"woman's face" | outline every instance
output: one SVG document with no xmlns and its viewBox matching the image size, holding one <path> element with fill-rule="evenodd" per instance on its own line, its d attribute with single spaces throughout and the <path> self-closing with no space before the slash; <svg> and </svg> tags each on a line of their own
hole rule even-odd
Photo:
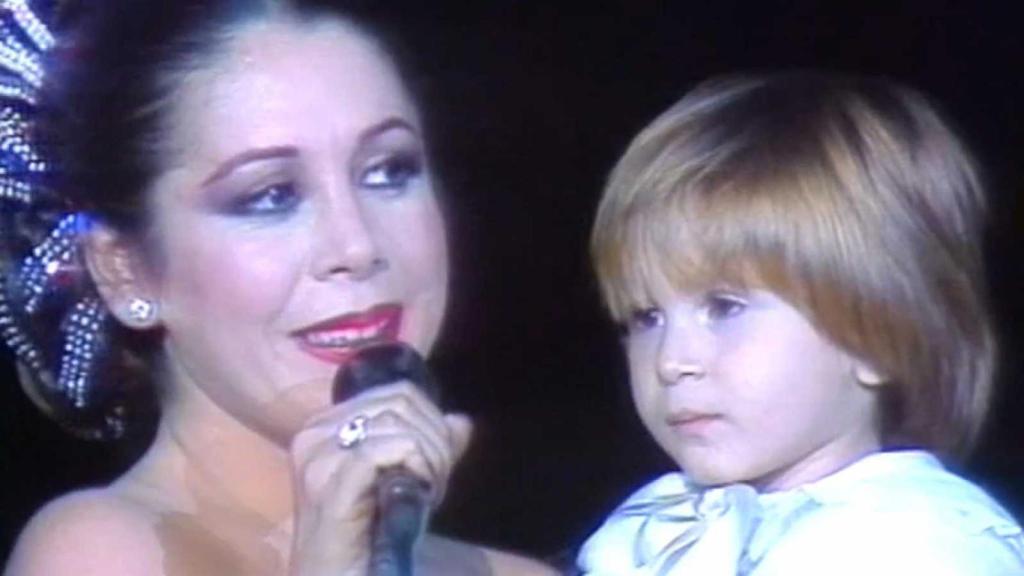
<svg viewBox="0 0 1024 576">
<path fill-rule="evenodd" d="M 434 343 L 445 310 L 448 260 L 443 224 L 426 159 L 421 125 L 415 108 L 390 62 L 366 39 L 342 24 L 309 26 L 275 23 L 251 26 L 230 42 L 228 52 L 189 76 L 173 96 L 168 133 L 168 165 L 152 189 L 156 254 L 151 281 L 167 337 L 165 346 L 173 385 L 197 387 L 233 417 L 284 441 L 303 421 L 329 405 L 331 377 L 358 347 L 379 341 L 402 340 L 426 354 Z"/>
</svg>

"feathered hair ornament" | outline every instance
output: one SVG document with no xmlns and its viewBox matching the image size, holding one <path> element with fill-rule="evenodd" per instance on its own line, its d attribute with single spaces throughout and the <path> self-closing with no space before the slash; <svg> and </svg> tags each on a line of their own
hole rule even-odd
<svg viewBox="0 0 1024 576">
<path fill-rule="evenodd" d="M 89 438 L 119 437 L 124 430 L 123 408 L 97 385 L 96 373 L 104 343 L 104 324 L 107 313 L 88 279 L 81 261 L 80 243 L 90 219 L 73 208 L 52 189 L 58 167 L 45 157 L 45 142 L 40 141 L 38 126 L 41 108 L 40 96 L 45 74 L 44 62 L 57 43 L 46 21 L 52 21 L 60 7 L 55 1 L 0 0 L 0 337 L 14 353 L 23 387 L 43 410 L 76 433 Z"/>
</svg>

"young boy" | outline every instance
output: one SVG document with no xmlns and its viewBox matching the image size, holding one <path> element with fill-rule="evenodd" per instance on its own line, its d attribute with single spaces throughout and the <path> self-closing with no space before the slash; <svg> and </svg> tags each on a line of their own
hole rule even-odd
<svg viewBox="0 0 1024 576">
<path fill-rule="evenodd" d="M 577 563 L 588 574 L 908 575 L 912 574 L 989 575 L 1024 574 L 1024 539 L 1015 520 L 979 488 L 945 470 L 939 460 L 961 457 L 974 442 L 989 405 L 995 346 L 983 296 L 980 238 L 984 209 L 983 189 L 970 156 L 929 103 L 917 93 L 884 81 L 809 73 L 723 78 L 704 83 L 640 132 L 614 170 L 599 207 L 592 238 L 593 255 L 608 307 L 624 328 L 634 402 L 645 427 L 683 471 L 657 479 L 630 497 L 584 545 Z"/>
</svg>

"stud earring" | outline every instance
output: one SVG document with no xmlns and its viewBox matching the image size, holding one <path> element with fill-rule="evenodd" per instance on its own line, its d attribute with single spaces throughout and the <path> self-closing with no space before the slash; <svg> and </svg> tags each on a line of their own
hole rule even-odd
<svg viewBox="0 0 1024 576">
<path fill-rule="evenodd" d="M 155 319 L 156 313 L 156 305 L 150 300 L 138 297 L 134 297 L 129 301 L 128 308 L 128 314 L 130 319 L 135 323 L 139 325 L 148 325 Z"/>
</svg>

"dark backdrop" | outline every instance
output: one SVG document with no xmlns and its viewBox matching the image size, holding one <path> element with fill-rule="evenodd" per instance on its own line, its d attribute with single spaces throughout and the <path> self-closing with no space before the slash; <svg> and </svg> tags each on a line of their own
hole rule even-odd
<svg viewBox="0 0 1024 576">
<path fill-rule="evenodd" d="M 544 555 L 572 548 L 632 486 L 669 465 L 646 438 L 632 412 L 616 337 L 602 313 L 585 251 L 588 227 L 605 174 L 635 132 L 699 80 L 718 73 L 786 67 L 821 67 L 893 77 L 929 92 L 956 121 L 989 170 L 996 210 L 989 246 L 992 294 L 1005 353 L 994 416 L 977 454 L 966 464 L 965 473 L 1001 497 L 1018 516 L 1024 515 L 1024 450 L 1017 439 L 1024 433 L 1024 396 L 1017 383 L 1022 374 L 1022 266 L 1017 250 L 1022 220 L 1020 162 L 1024 132 L 1017 108 L 1022 97 L 1020 28 L 1009 12 L 968 3 L 894 1 L 884 8 L 841 9 L 818 2 L 720 2 L 590 2 L 584 10 L 565 2 L 493 1 L 466 8 L 452 2 L 431 2 L 429 8 L 390 3 L 388 9 L 417 61 L 437 160 L 446 188 L 454 258 L 453 299 L 446 331 L 433 362 L 452 403 L 474 414 L 479 428 L 475 443 L 453 482 L 446 507 L 435 520 L 440 529 L 467 538 Z M 3 356 L 0 392 L 0 461 L 6 481 L 0 493 L 0 562 L 29 515 L 44 501 L 71 488 L 108 481 L 124 468 L 130 451 L 70 439 L 36 413 L 14 383 L 9 354 Z"/>
</svg>

